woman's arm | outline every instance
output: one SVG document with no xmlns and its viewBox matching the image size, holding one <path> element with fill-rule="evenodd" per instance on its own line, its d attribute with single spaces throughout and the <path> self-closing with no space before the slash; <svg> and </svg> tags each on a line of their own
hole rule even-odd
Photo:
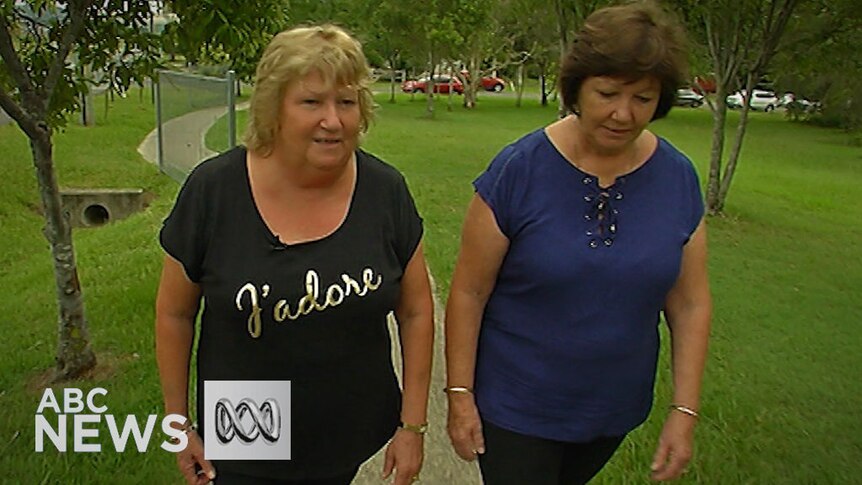
<svg viewBox="0 0 862 485">
<path fill-rule="evenodd" d="M 705 224 L 702 220 L 684 249 L 680 273 L 666 300 L 665 315 L 670 331 L 673 381 L 673 404 L 695 412 L 699 409 L 702 378 L 706 360 L 712 307 L 707 271 L 707 241 Z M 657 480 L 671 480 L 680 477 L 692 455 L 694 427 L 697 417 L 675 409 L 671 409 L 664 426 L 652 465 L 652 479 Z"/>
<path fill-rule="evenodd" d="M 158 364 L 166 414 L 177 414 L 189 417 L 188 403 L 189 366 L 194 333 L 194 322 L 199 309 L 201 293 L 200 287 L 188 279 L 181 264 L 166 254 L 156 301 L 156 315 L 155 332 L 156 356 Z M 203 446 L 197 433 L 191 430 L 188 434 L 189 441 L 186 449 L 177 454 L 178 466 L 189 484 L 204 484 L 215 477 L 214 468 L 203 457 Z M 197 475 L 196 466 L 201 468 L 204 474 Z"/>
<path fill-rule="evenodd" d="M 403 387 L 401 421 L 410 427 L 424 426 L 427 422 L 427 406 L 431 371 L 434 333 L 433 311 L 433 301 L 421 241 L 406 267 L 402 277 L 399 301 L 395 311 L 402 352 L 402 369 Z M 395 485 L 408 485 L 421 469 L 423 458 L 423 436 L 414 430 L 406 429 L 399 429 L 386 451 L 383 474 L 386 479 L 395 468 Z"/>
<path fill-rule="evenodd" d="M 445 330 L 446 338 L 447 386 L 473 390 L 477 348 L 480 325 L 485 306 L 495 284 L 498 272 L 509 246 L 509 241 L 499 228 L 491 209 L 480 196 L 475 194 L 468 208 L 463 227 L 460 252 L 454 272 L 447 305 Z M 454 448 L 459 456 L 466 460 L 473 460 L 476 453 L 484 453 L 484 444 L 479 417 L 472 392 L 448 392 L 449 405 L 448 431 Z"/>
</svg>

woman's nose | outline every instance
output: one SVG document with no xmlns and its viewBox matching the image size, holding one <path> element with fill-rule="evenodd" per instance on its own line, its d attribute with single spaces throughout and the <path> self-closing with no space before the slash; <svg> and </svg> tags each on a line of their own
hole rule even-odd
<svg viewBox="0 0 862 485">
<path fill-rule="evenodd" d="M 339 129 L 342 125 L 337 103 L 333 101 L 324 103 L 320 125 L 324 128 L 330 130 Z"/>
<path fill-rule="evenodd" d="M 614 108 L 612 115 L 614 120 L 620 121 L 627 122 L 633 119 L 633 111 L 632 106 L 633 100 L 628 100 L 624 99 L 619 101 Z"/>
</svg>

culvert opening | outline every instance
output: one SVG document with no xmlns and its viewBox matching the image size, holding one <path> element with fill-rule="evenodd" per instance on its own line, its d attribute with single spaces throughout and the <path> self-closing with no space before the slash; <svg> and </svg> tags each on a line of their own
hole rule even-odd
<svg viewBox="0 0 862 485">
<path fill-rule="evenodd" d="M 109 220 L 110 216 L 108 210 L 103 206 L 99 204 L 94 204 L 85 208 L 83 214 L 83 218 L 86 225 L 91 226 L 98 226 L 106 224 Z"/>
</svg>

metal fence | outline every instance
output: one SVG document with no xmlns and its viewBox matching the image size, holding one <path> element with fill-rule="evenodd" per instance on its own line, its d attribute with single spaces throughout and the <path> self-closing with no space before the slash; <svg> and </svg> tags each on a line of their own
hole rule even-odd
<svg viewBox="0 0 862 485">
<path fill-rule="evenodd" d="M 201 161 L 213 156 L 216 152 L 207 147 L 207 133 L 224 115 L 227 127 L 209 134 L 216 137 L 226 137 L 228 148 L 236 145 L 235 77 L 233 71 L 228 71 L 225 78 L 220 78 L 166 70 L 158 70 L 155 91 L 158 150 L 158 162 L 160 170 L 181 183 L 193 167 Z"/>
</svg>

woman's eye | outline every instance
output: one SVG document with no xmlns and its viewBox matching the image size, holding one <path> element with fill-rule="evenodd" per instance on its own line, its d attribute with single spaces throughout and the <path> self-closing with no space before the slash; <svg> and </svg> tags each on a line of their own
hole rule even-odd
<svg viewBox="0 0 862 485">
<path fill-rule="evenodd" d="M 305 104 L 315 105 L 319 103 L 320 102 L 316 99 L 309 98 L 303 100 L 302 103 Z"/>
<path fill-rule="evenodd" d="M 343 105 L 354 105 L 358 102 L 354 99 L 350 98 L 345 98 L 340 101 Z"/>
<path fill-rule="evenodd" d="M 643 96 L 638 96 L 636 97 L 640 102 L 645 103 L 649 103 L 652 99 L 651 97 Z"/>
<path fill-rule="evenodd" d="M 614 96 L 615 94 L 614 92 L 604 91 L 598 91 L 599 95 L 605 98 L 609 98 Z"/>
</svg>

